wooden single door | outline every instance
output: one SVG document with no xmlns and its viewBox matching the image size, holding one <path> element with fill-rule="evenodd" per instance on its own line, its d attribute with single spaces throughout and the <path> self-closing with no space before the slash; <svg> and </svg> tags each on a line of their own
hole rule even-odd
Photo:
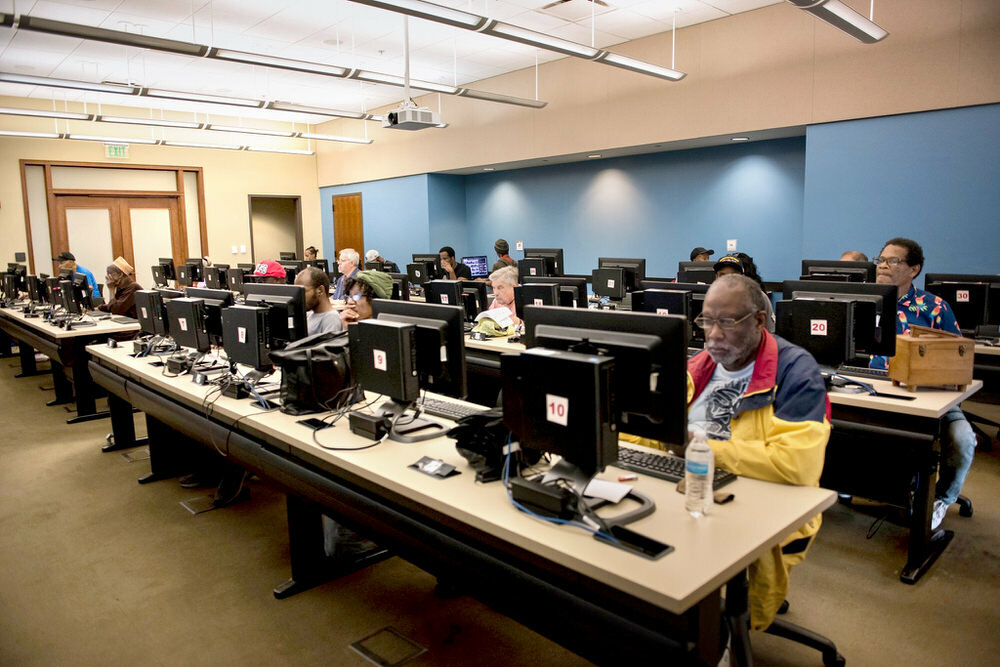
<svg viewBox="0 0 1000 667">
<path fill-rule="evenodd" d="M 331 261 L 336 262 L 339 257 L 340 251 L 346 248 L 352 248 L 357 251 L 363 260 L 364 254 L 362 200 L 361 193 L 333 196 L 333 206 L 335 256 Z"/>
</svg>

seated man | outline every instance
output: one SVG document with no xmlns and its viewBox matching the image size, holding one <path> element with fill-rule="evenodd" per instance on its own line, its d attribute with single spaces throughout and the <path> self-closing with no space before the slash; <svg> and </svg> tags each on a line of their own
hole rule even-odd
<svg viewBox="0 0 1000 667">
<path fill-rule="evenodd" d="M 295 284 L 305 288 L 305 306 L 307 310 L 307 331 L 310 336 L 320 333 L 330 332 L 335 333 L 343 330 L 343 325 L 339 313 L 333 308 L 329 295 L 330 280 L 327 274 L 323 271 L 314 267 L 306 267 L 296 275 Z"/>
<path fill-rule="evenodd" d="M 439 252 L 441 264 L 445 279 L 456 280 L 472 280 L 471 269 L 467 266 L 457 261 L 454 249 L 450 246 L 443 246 Z"/>
<path fill-rule="evenodd" d="M 895 238 L 886 242 L 879 255 L 873 261 L 876 266 L 876 283 L 896 284 L 898 289 L 896 335 L 910 333 L 910 325 L 920 325 L 957 334 L 961 333 L 954 314 L 946 301 L 930 293 L 915 287 L 912 282 L 921 271 L 924 260 L 922 247 L 914 241 L 906 238 Z M 972 463 L 977 442 L 975 433 L 961 409 L 957 406 L 943 416 L 948 430 L 942 439 L 942 450 L 931 525 L 932 530 L 939 527 L 949 507 L 957 501 Z M 875 357 L 870 364 L 876 368 L 888 368 L 887 357 Z"/>
<path fill-rule="evenodd" d="M 825 451 L 830 432 L 830 409 L 824 382 L 816 362 L 807 351 L 769 333 L 766 328 L 767 298 L 752 279 L 737 274 L 718 277 L 707 292 L 699 324 L 705 331 L 705 349 L 688 361 L 688 426 L 705 430 L 715 455 L 716 465 L 743 476 L 779 483 L 818 486 L 823 467 Z M 817 515 L 749 567 L 749 586 L 751 629 L 764 630 L 769 626 L 786 595 L 790 568 L 803 560 L 813 537 L 819 530 L 822 516 Z M 622 439 L 650 444 L 631 435 Z"/>
<path fill-rule="evenodd" d="M 345 299 L 347 294 L 346 285 L 346 281 L 356 275 L 359 271 L 360 257 L 357 251 L 351 248 L 346 248 L 341 250 L 338 256 L 338 270 L 341 275 L 337 281 L 333 298 L 337 302 Z"/>
<path fill-rule="evenodd" d="M 94 276 L 90 270 L 78 264 L 73 253 L 64 251 L 52 260 L 58 262 L 58 267 L 60 271 L 67 270 L 76 273 L 84 274 L 91 289 L 93 298 L 100 298 L 102 297 Z"/>
<path fill-rule="evenodd" d="M 503 266 L 491 272 L 489 279 L 492 285 L 494 298 L 490 305 L 489 310 L 503 307 L 509 309 L 515 325 L 521 323 L 516 311 L 514 296 L 514 288 L 518 286 L 518 273 L 515 266 Z"/>
<path fill-rule="evenodd" d="M 107 267 L 106 281 L 105 283 L 109 290 L 109 301 L 97 307 L 100 311 L 109 312 L 114 315 L 136 318 L 135 292 L 143 288 L 136 282 L 116 264 L 112 264 Z"/>
</svg>

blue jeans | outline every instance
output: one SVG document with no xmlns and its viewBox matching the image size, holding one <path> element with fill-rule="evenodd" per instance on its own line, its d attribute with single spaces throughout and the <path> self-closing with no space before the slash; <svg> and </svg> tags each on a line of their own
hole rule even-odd
<svg viewBox="0 0 1000 667">
<path fill-rule="evenodd" d="M 943 416 L 947 429 L 942 438 L 941 460 L 936 488 L 936 497 L 950 505 L 956 502 L 972 463 L 977 442 L 976 436 L 966 417 L 959 407 L 955 407 Z"/>
</svg>

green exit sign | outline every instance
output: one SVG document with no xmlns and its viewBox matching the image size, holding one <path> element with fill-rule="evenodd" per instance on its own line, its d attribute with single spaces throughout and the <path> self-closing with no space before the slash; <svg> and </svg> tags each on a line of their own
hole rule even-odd
<svg viewBox="0 0 1000 667">
<path fill-rule="evenodd" d="M 127 159 L 129 156 L 129 143 L 104 143 L 104 152 L 106 158 Z"/>
</svg>

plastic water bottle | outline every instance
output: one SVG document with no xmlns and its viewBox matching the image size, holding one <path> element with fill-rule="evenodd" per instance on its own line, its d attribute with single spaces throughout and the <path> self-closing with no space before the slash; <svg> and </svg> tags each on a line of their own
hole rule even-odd
<svg viewBox="0 0 1000 667">
<path fill-rule="evenodd" d="M 685 475 L 686 483 L 685 508 L 693 517 L 698 518 L 708 513 L 713 501 L 714 453 L 708 442 L 706 432 L 697 430 L 688 445 L 685 454 Z"/>
</svg>

